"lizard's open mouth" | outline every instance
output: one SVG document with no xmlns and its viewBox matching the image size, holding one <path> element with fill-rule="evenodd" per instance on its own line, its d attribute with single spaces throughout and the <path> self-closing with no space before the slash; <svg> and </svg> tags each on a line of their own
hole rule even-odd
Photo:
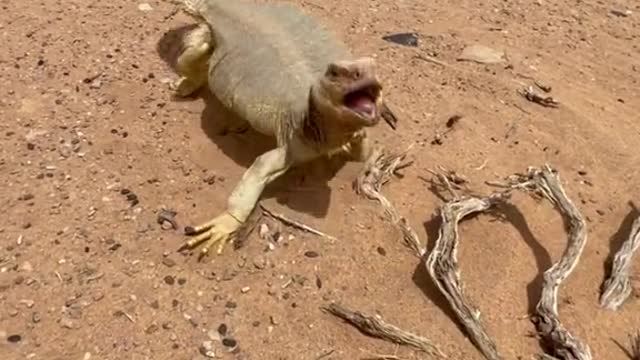
<svg viewBox="0 0 640 360">
<path fill-rule="evenodd" d="M 374 119 L 377 115 L 377 107 L 376 102 L 380 94 L 381 86 L 376 80 L 364 80 L 355 84 L 352 90 L 344 96 L 344 105 L 350 110 L 356 113 L 360 116 L 367 119 Z"/>
</svg>

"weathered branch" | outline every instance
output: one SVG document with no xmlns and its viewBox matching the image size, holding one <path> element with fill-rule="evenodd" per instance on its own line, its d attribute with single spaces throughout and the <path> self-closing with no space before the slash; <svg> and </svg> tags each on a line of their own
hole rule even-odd
<svg viewBox="0 0 640 360">
<path fill-rule="evenodd" d="M 603 291 L 600 298 L 600 306 L 605 309 L 616 310 L 624 303 L 631 293 L 632 289 L 629 278 L 629 273 L 632 263 L 632 259 L 634 254 L 640 245 L 640 216 L 633 222 L 630 235 L 616 254 L 613 261 L 611 271 L 608 277 L 603 284 Z"/>
<path fill-rule="evenodd" d="M 542 170 L 531 168 L 526 176 L 522 177 L 512 187 L 538 192 L 554 204 L 558 209 L 568 225 L 568 244 L 561 258 L 549 269 L 544 273 L 541 297 L 531 320 L 536 326 L 537 330 L 543 341 L 547 343 L 554 357 L 566 360 L 592 360 L 592 355 L 589 347 L 571 334 L 561 323 L 558 316 L 557 304 L 558 290 L 561 283 L 569 276 L 576 266 L 586 243 L 587 237 L 586 222 L 576 207 L 566 194 L 562 186 L 558 175 L 549 166 L 545 166 Z"/>
<path fill-rule="evenodd" d="M 488 335 L 479 320 L 479 312 L 470 305 L 463 293 L 463 286 L 460 278 L 459 269 L 456 257 L 458 241 L 458 223 L 465 217 L 473 213 L 487 210 L 504 198 L 506 194 L 495 194 L 485 198 L 472 197 L 452 200 L 441 207 L 440 214 L 442 218 L 442 223 L 436 244 L 426 260 L 426 267 L 431 277 L 441 292 L 446 298 L 458 318 L 468 333 L 472 341 L 487 359 L 496 360 L 501 359 L 498 353 L 494 342 Z"/>
<path fill-rule="evenodd" d="M 406 245 L 410 247 L 418 257 L 422 257 L 425 251 L 421 244 L 418 236 L 408 223 L 404 217 L 400 215 L 394 206 L 380 191 L 381 187 L 390 180 L 393 175 L 401 168 L 406 167 L 411 164 L 404 161 L 411 147 L 399 154 L 384 154 L 380 149 L 376 149 L 372 155 L 364 165 L 364 168 L 354 184 L 355 189 L 358 194 L 363 194 L 372 200 L 377 200 L 381 205 L 390 221 L 401 230 Z"/>
<path fill-rule="evenodd" d="M 337 304 L 333 303 L 328 306 L 323 307 L 324 310 L 335 316 L 339 317 L 355 326 L 361 331 L 371 336 L 383 339 L 402 345 L 408 345 L 418 349 L 432 356 L 436 356 L 442 358 L 446 358 L 442 351 L 429 340 L 409 332 L 400 329 L 393 325 L 384 322 L 381 318 L 377 317 L 368 316 L 359 312 L 355 312 L 345 308 Z"/>
</svg>

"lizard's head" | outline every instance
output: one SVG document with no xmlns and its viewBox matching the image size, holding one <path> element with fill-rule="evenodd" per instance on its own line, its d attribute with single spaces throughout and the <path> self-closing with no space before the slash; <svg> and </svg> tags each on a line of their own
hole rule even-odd
<svg viewBox="0 0 640 360">
<path fill-rule="evenodd" d="M 367 57 L 357 59 L 332 62 L 327 67 L 325 72 L 319 80 L 319 85 L 325 98 L 316 100 L 324 103 L 332 108 L 341 120 L 358 126 L 372 126 L 378 124 L 382 99 L 382 86 L 376 74 L 375 67 L 375 59 Z"/>
</svg>

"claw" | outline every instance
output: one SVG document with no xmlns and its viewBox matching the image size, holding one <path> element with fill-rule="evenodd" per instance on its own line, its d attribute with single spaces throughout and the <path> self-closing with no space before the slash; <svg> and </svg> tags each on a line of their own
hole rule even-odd
<svg viewBox="0 0 640 360">
<path fill-rule="evenodd" d="M 186 242 L 179 250 L 180 251 L 188 249 L 192 249 L 198 245 L 203 244 L 199 257 L 200 259 L 208 254 L 212 246 L 218 242 L 217 253 L 221 254 L 226 244 L 235 240 L 236 233 L 242 224 L 227 212 L 203 224 L 196 226 L 189 226 L 185 227 L 184 231 L 186 235 L 195 237 Z"/>
</svg>

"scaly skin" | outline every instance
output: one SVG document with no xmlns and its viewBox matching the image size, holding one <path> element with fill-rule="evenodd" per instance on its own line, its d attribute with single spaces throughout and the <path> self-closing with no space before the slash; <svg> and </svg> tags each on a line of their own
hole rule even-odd
<svg viewBox="0 0 640 360">
<path fill-rule="evenodd" d="M 177 96 L 189 96 L 207 83 L 224 104 L 246 118 L 251 126 L 260 132 L 277 138 L 279 146 L 257 157 L 246 171 L 230 195 L 224 212 L 211 220 L 193 227 L 185 227 L 185 234 L 195 236 L 182 247 L 191 248 L 202 244 L 201 255 L 207 254 L 213 245 L 217 244 L 217 254 L 221 253 L 227 243 L 232 242 L 255 208 L 265 187 L 293 167 L 321 156 L 330 156 L 345 151 L 354 161 L 365 162 L 374 151 L 364 128 L 376 125 L 382 116 L 394 129 L 396 119 L 384 103 L 381 88 L 375 72 L 375 61 L 369 58 L 336 60 L 323 63 L 326 70 L 322 73 L 313 70 L 317 77 L 310 84 L 306 94 L 297 93 L 304 90 L 304 85 L 294 85 L 308 82 L 311 69 L 304 71 L 305 62 L 317 67 L 312 56 L 326 57 L 331 51 L 337 56 L 347 55 L 342 48 L 327 48 L 306 57 L 304 48 L 297 48 L 296 42 L 287 40 L 274 24 L 280 25 L 279 21 L 298 21 L 298 15 L 292 13 L 290 8 L 273 7 L 254 10 L 239 2 L 232 4 L 223 0 L 177 0 L 185 10 L 199 21 L 199 26 L 188 34 L 184 42 L 184 50 L 177 60 L 177 72 L 181 77 L 172 86 Z M 258 23 L 249 38 L 255 41 L 254 32 L 263 35 L 268 42 L 272 36 L 279 51 L 289 52 L 301 60 L 282 61 L 278 58 L 271 58 L 291 68 L 291 91 L 279 94 L 292 102 L 273 100 L 254 89 L 244 88 L 237 89 L 237 81 L 251 75 L 232 73 L 240 71 L 230 62 L 224 63 L 231 73 L 215 69 L 228 53 L 216 53 L 211 18 L 220 19 L 227 26 L 236 27 L 238 14 Z M 375 89 L 375 109 L 374 114 L 365 116 L 345 109 L 344 96 L 364 84 Z M 226 43 L 225 51 L 236 51 L 239 45 L 242 52 L 253 45 Z M 237 30 L 226 28 L 222 34 L 229 38 L 248 30 Z M 261 65 L 267 73 L 275 71 L 267 61 Z M 327 35 L 323 34 L 318 40 L 324 44 Z M 213 14 L 214 9 L 230 15 Z M 247 58 L 239 57 L 237 61 L 243 62 Z M 262 49 L 258 42 L 254 47 Z M 262 51 L 274 51 L 270 47 Z M 254 96 L 263 100 L 253 100 Z M 279 18 L 281 9 L 284 14 Z"/>
</svg>

